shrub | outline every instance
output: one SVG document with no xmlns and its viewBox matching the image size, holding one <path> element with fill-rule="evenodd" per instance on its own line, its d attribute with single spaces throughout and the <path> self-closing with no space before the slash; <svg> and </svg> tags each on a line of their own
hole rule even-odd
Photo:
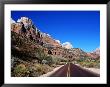
<svg viewBox="0 0 110 87">
<path fill-rule="evenodd" d="M 32 77 L 36 77 L 44 74 L 52 70 L 51 67 L 50 67 L 47 65 L 38 64 L 34 64 L 34 65 L 29 67 L 28 69 L 30 72 L 29 76 Z"/>
<path fill-rule="evenodd" d="M 87 58 L 84 58 L 76 60 L 78 64 L 79 63 L 81 66 L 85 67 L 92 68 L 90 67 L 99 68 L 100 66 L 100 60 L 98 59 Z"/>
<path fill-rule="evenodd" d="M 29 72 L 27 68 L 26 68 L 24 64 L 20 64 L 18 65 L 14 68 L 13 75 L 16 77 L 22 77 L 27 76 Z"/>
<path fill-rule="evenodd" d="M 53 60 L 51 56 L 48 56 L 44 59 L 47 60 L 47 63 L 49 66 L 53 64 Z"/>
</svg>

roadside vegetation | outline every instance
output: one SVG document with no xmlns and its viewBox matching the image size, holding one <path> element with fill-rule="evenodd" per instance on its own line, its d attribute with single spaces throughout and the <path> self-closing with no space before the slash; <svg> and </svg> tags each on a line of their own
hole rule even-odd
<svg viewBox="0 0 110 87">
<path fill-rule="evenodd" d="M 77 59 L 76 62 L 77 63 L 84 67 L 91 68 L 100 68 L 100 58 L 95 59 L 91 58 L 79 58 L 81 59 Z"/>
<path fill-rule="evenodd" d="M 67 61 L 67 59 L 58 57 L 59 56 L 53 56 L 45 53 L 42 46 L 35 42 L 36 41 L 31 41 L 31 40 L 23 36 L 19 35 L 16 33 L 12 32 L 11 37 L 11 76 L 14 77 L 37 77 L 51 71 L 56 67 L 60 65 L 65 64 Z"/>
<path fill-rule="evenodd" d="M 55 68 L 60 65 L 62 65 L 66 63 L 66 61 L 62 59 L 51 57 L 53 56 L 46 56 L 43 60 L 42 58 L 42 62 L 38 62 L 38 60 L 37 59 L 29 60 L 25 61 L 27 60 L 23 60 L 21 59 L 16 57 L 12 57 L 11 74 L 11 76 L 14 77 L 37 77 L 41 75 L 45 74 L 51 71 Z"/>
</svg>

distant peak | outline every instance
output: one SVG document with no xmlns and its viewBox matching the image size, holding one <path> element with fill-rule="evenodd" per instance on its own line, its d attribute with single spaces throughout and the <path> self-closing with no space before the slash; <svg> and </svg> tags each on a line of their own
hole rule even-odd
<svg viewBox="0 0 110 87">
<path fill-rule="evenodd" d="M 95 49 L 94 53 L 99 54 L 100 54 L 100 48 L 96 48 L 96 51 Z"/>
</svg>

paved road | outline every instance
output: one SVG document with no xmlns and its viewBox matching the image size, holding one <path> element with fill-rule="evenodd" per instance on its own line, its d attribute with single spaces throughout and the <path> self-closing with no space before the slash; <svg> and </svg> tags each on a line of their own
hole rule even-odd
<svg viewBox="0 0 110 87">
<path fill-rule="evenodd" d="M 86 70 L 78 66 L 71 63 L 69 63 L 65 65 L 59 69 L 54 73 L 51 75 L 49 76 L 52 77 L 98 77 L 101 75 L 94 73 L 93 73 L 88 70 Z"/>
</svg>

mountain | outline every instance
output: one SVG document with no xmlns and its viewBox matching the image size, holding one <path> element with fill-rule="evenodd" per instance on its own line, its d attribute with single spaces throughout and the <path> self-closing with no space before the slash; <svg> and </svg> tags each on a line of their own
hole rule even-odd
<svg viewBox="0 0 110 87">
<path fill-rule="evenodd" d="M 99 55 L 100 55 L 100 48 L 95 48 L 97 49 L 92 52 L 93 53 Z"/>
<path fill-rule="evenodd" d="M 38 54 L 35 52 L 38 52 L 38 49 L 42 51 L 39 51 L 47 55 L 51 55 L 59 57 L 71 59 L 71 60 L 76 59 L 87 57 L 95 58 L 99 57 L 100 49 L 96 49 L 96 50 L 90 53 L 87 53 L 82 50 L 79 48 L 73 48 L 71 44 L 72 43 L 67 42 L 63 44 L 61 44 L 59 40 L 53 39 L 53 37 L 50 37 L 52 36 L 48 34 L 40 31 L 34 24 L 31 19 L 30 19 L 27 17 L 21 17 L 21 18 L 16 21 L 18 22 L 15 22 L 12 18 L 11 21 L 11 33 L 12 31 L 11 37 L 12 49 L 11 47 L 12 51 L 12 55 L 17 54 L 17 56 L 21 55 L 30 57 L 34 58 L 37 57 L 38 59 Z"/>
<path fill-rule="evenodd" d="M 100 48 L 96 48 L 93 52 L 87 53 L 89 57 L 96 58 L 100 58 Z"/>
<path fill-rule="evenodd" d="M 19 18 L 17 22 L 12 22 L 11 26 L 11 30 L 14 32 L 19 33 L 17 34 L 22 34 L 23 35 L 24 34 L 29 38 L 33 40 L 37 40 L 35 41 L 40 42 L 42 43 L 43 42 L 45 44 L 49 44 L 56 47 L 60 47 L 62 45 L 60 44 L 50 36 L 49 35 L 49 34 L 44 33 L 39 30 L 38 29 L 33 23 L 32 20 L 26 17 L 21 17 L 20 20 Z"/>
</svg>

